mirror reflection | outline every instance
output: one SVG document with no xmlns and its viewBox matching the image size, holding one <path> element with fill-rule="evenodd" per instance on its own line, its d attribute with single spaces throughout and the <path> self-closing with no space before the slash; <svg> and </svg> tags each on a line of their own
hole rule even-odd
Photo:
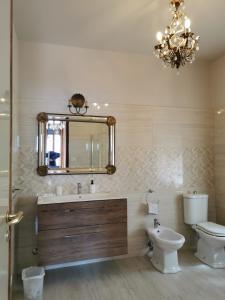
<svg viewBox="0 0 225 300">
<path fill-rule="evenodd" d="M 109 143 L 108 142 L 108 126 L 104 123 L 94 123 L 74 122 L 53 120 L 49 120 L 46 125 L 46 130 L 47 134 L 46 141 L 46 165 L 50 168 L 102 168 L 106 167 L 108 160 Z"/>
</svg>

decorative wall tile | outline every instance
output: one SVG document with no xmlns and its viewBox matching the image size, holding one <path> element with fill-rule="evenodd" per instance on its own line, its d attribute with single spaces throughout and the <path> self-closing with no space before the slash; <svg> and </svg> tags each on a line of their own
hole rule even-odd
<svg viewBox="0 0 225 300">
<path fill-rule="evenodd" d="M 160 188 L 170 188 L 186 190 L 188 188 L 198 188 L 199 186 L 209 188 L 213 188 L 213 149 L 209 147 L 199 147 L 179 149 L 171 148 L 160 146 L 151 148 L 138 146 L 118 146 L 116 153 L 116 159 L 117 171 L 113 176 L 103 175 L 93 175 L 94 177 L 98 192 L 119 192 L 123 193 L 137 191 L 144 192 L 151 188 L 155 189 Z M 37 175 L 36 169 L 37 167 L 37 154 L 34 148 L 30 147 L 24 147 L 20 149 L 19 166 L 20 173 L 19 180 L 19 184 L 24 195 L 35 195 L 47 193 L 54 193 L 57 185 L 62 185 L 66 194 L 76 192 L 76 184 L 80 181 L 83 185 L 84 191 L 88 191 L 88 186 L 90 181 L 91 175 L 62 175 L 41 177 Z"/>
<path fill-rule="evenodd" d="M 159 108 L 147 106 L 117 105 L 110 105 L 102 114 L 115 116 L 117 120 L 116 133 L 116 162 L 117 170 L 114 175 L 94 175 L 97 192 L 112 192 L 122 195 L 128 199 L 128 256 L 143 255 L 147 244 L 146 227 L 152 226 L 154 216 L 147 215 L 146 204 L 146 192 L 150 189 L 155 191 L 154 195 L 159 201 L 159 218 L 161 223 L 176 230 L 184 235 L 186 239 L 185 247 L 192 247 L 195 243 L 194 232 L 190 227 L 184 224 L 183 217 L 182 193 L 195 190 L 209 194 L 209 220 L 215 220 L 214 173 L 211 114 L 207 111 L 171 108 Z M 32 239 L 35 217 L 33 213 L 37 195 L 47 193 L 54 193 L 57 185 L 62 185 L 64 194 L 77 193 L 77 182 L 82 182 L 82 192 L 87 193 L 92 175 L 62 175 L 41 177 L 36 174 L 37 160 L 36 146 L 37 124 L 35 119 L 38 112 L 45 110 L 45 101 L 32 100 L 35 111 L 30 112 L 27 108 L 27 100 L 21 103 L 20 119 L 27 122 L 20 122 L 20 133 L 21 145 L 19 151 L 18 167 L 19 173 L 17 185 L 22 189 L 18 202 L 18 209 L 23 209 L 25 204 L 32 213 L 33 221 L 28 218 L 29 213 L 23 218 L 24 226 L 28 228 L 24 237 L 21 229 L 18 237 L 18 271 L 27 266 L 29 262 L 35 262 L 35 258 L 32 253 L 32 249 L 36 246 L 36 240 Z M 31 243 L 26 243 L 25 239 L 29 239 L 29 233 Z M 26 258 L 22 254 L 26 252 Z M 51 107 L 49 101 L 47 106 Z"/>
</svg>

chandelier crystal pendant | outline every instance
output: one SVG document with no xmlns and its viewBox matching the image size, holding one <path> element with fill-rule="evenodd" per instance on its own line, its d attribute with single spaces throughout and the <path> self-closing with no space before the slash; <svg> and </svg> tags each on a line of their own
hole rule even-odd
<svg viewBox="0 0 225 300">
<path fill-rule="evenodd" d="M 187 63 L 191 63 L 195 60 L 196 52 L 199 51 L 199 41 L 200 37 L 195 35 L 191 30 L 191 22 L 189 18 L 185 15 L 184 10 L 184 0 L 170 0 L 170 4 L 172 11 L 172 21 L 170 25 L 165 28 L 165 33 L 159 32 L 155 35 L 159 43 L 154 47 L 154 51 L 157 58 L 161 59 L 166 67 L 176 68 L 178 69 L 183 66 Z"/>
</svg>

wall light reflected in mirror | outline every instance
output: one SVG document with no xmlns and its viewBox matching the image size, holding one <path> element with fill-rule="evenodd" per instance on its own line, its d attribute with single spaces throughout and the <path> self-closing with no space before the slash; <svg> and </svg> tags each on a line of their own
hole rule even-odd
<svg viewBox="0 0 225 300">
<path fill-rule="evenodd" d="M 6 99 L 2 97 L 0 99 L 0 103 L 5 103 L 6 101 Z"/>
<path fill-rule="evenodd" d="M 11 116 L 7 113 L 0 113 L 0 117 L 8 117 Z"/>
<path fill-rule="evenodd" d="M 0 104 L 4 104 L 9 102 L 10 96 L 10 94 L 8 90 L 3 91 L 5 92 L 1 91 L 0 94 Z"/>
</svg>

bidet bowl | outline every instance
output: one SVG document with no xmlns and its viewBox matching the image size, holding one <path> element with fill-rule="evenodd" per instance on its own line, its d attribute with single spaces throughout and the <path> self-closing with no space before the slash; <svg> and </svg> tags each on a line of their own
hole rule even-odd
<svg viewBox="0 0 225 300">
<path fill-rule="evenodd" d="M 169 228 L 164 227 L 160 226 L 157 228 L 148 228 L 147 230 L 149 237 L 153 244 L 153 255 L 151 260 L 154 267 L 163 273 L 176 273 L 181 271 L 178 261 L 177 254 L 177 250 L 181 248 L 185 242 L 185 238 L 180 234 Z"/>
<path fill-rule="evenodd" d="M 180 234 L 169 228 L 163 227 L 164 226 L 160 226 L 157 228 L 152 228 L 148 229 L 148 231 L 150 239 L 152 238 L 153 242 L 155 241 L 155 242 L 160 249 L 170 251 L 174 251 L 180 249 L 183 245 L 185 241 L 185 238 Z"/>
</svg>

